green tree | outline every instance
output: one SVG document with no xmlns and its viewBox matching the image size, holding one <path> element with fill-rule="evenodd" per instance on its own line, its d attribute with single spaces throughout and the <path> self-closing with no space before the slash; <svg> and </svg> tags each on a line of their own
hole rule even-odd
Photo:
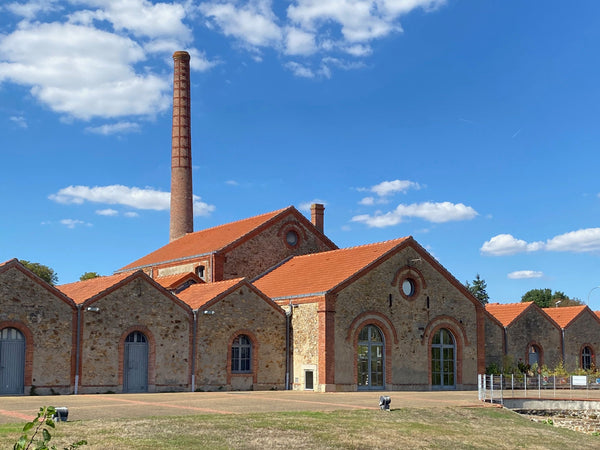
<svg viewBox="0 0 600 450">
<path fill-rule="evenodd" d="M 26 260 L 20 260 L 20 263 L 38 276 L 51 285 L 55 285 L 58 281 L 58 276 L 53 269 L 45 265 L 38 263 L 31 262 Z"/>
<path fill-rule="evenodd" d="M 522 297 L 521 302 L 533 302 L 542 308 L 555 307 L 576 306 L 584 304 L 581 300 L 575 298 L 571 299 L 564 292 L 558 291 L 553 291 L 548 288 L 543 289 L 533 289 L 526 292 Z"/>
<path fill-rule="evenodd" d="M 485 306 L 489 301 L 489 296 L 486 291 L 487 285 L 484 279 L 480 278 L 480 274 L 477 274 L 475 279 L 473 280 L 472 284 L 467 281 L 464 286 Z"/>
<path fill-rule="evenodd" d="M 86 272 L 79 277 L 80 281 L 83 281 L 99 277 L 101 276 L 96 272 Z"/>
</svg>

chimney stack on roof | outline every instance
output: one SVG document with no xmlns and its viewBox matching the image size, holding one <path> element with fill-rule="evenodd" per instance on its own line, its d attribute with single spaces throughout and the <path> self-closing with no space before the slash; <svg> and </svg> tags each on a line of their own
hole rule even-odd
<svg viewBox="0 0 600 450">
<path fill-rule="evenodd" d="M 325 208 L 323 204 L 311 204 L 311 221 L 314 226 L 322 233 L 324 233 L 324 210 Z"/>
<path fill-rule="evenodd" d="M 190 80 L 190 56 L 188 52 L 178 51 L 173 54 L 174 66 L 173 94 L 172 153 L 171 189 L 170 218 L 170 241 L 173 241 L 193 231 L 193 198 L 191 152 L 191 115 Z"/>
</svg>

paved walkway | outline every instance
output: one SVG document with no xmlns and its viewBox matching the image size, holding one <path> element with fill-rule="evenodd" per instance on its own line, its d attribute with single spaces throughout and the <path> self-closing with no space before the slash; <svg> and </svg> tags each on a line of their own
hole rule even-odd
<svg viewBox="0 0 600 450">
<path fill-rule="evenodd" d="M 402 391 L 382 392 L 321 393 L 290 391 L 259 391 L 241 392 L 230 392 L 165 393 L 143 394 L 102 394 L 92 395 L 0 397 L 0 423 L 14 423 L 33 419 L 41 406 L 67 407 L 69 411 L 68 421 L 110 418 L 144 417 L 162 415 L 213 414 L 229 414 L 257 412 L 306 411 L 321 411 L 363 409 L 378 409 L 379 395 L 387 395 L 391 397 L 391 408 L 414 407 L 434 408 L 451 406 L 478 407 L 485 405 L 477 399 L 477 391 L 425 392 L 406 392 Z"/>
</svg>

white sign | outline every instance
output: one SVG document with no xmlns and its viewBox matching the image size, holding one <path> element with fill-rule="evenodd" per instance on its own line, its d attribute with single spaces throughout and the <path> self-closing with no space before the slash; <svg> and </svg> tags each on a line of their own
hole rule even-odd
<svg viewBox="0 0 600 450">
<path fill-rule="evenodd" d="M 575 386 L 586 386 L 587 384 L 587 376 L 572 376 L 572 385 Z"/>
</svg>

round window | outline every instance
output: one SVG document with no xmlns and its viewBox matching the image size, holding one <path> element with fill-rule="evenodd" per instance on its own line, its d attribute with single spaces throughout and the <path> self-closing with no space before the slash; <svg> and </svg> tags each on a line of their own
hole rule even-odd
<svg viewBox="0 0 600 450">
<path fill-rule="evenodd" d="M 299 238 L 298 234 L 295 231 L 291 230 L 287 232 L 286 237 L 286 241 L 288 245 L 292 246 L 296 246 L 298 243 Z"/>
<path fill-rule="evenodd" d="M 415 284 L 414 280 L 408 278 L 403 281 L 402 286 L 402 291 L 404 295 L 408 297 L 412 297 L 415 293 Z"/>
</svg>

